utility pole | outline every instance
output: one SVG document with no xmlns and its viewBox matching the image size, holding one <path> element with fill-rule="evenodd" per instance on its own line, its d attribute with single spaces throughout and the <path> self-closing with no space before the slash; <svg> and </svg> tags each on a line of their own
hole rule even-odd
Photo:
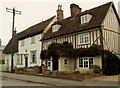
<svg viewBox="0 0 120 88">
<path fill-rule="evenodd" d="M 21 11 L 18 11 L 14 9 L 16 8 L 10 9 L 11 8 L 6 8 L 6 11 L 12 13 L 13 13 L 13 17 L 12 30 L 12 37 L 11 44 L 12 42 L 11 49 L 12 47 L 11 51 L 12 49 L 11 54 L 11 70 L 12 74 L 14 72 L 13 65 L 13 61 L 14 63 L 13 58 L 14 53 L 13 48 L 13 44 L 14 40 L 13 42 L 14 32 L 14 28 L 15 18 L 15 14 L 17 14 L 21 15 Z"/>
<path fill-rule="evenodd" d="M 105 65 L 106 61 L 104 55 L 104 50 L 103 37 L 102 27 L 103 28 L 101 25 L 100 30 L 100 37 L 101 49 L 101 53 L 102 65 L 103 74 L 105 74 L 106 64 Z"/>
</svg>

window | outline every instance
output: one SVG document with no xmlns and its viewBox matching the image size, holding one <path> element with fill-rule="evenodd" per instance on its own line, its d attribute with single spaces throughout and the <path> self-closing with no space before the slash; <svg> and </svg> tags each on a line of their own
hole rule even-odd
<svg viewBox="0 0 120 88">
<path fill-rule="evenodd" d="M 64 59 L 64 65 L 67 66 L 68 64 L 68 59 Z"/>
<path fill-rule="evenodd" d="M 92 64 L 93 66 L 93 58 L 91 57 L 82 57 L 84 58 L 79 58 L 79 67 L 82 68 L 89 68 Z"/>
<path fill-rule="evenodd" d="M 32 36 L 31 39 L 31 44 L 35 43 L 35 36 Z"/>
<path fill-rule="evenodd" d="M 21 46 L 24 46 L 24 40 L 21 40 Z"/>
<path fill-rule="evenodd" d="M 5 64 L 9 65 L 9 59 L 7 59 L 7 63 Z"/>
<path fill-rule="evenodd" d="M 36 62 L 36 51 L 31 51 L 31 62 L 34 63 Z"/>
<path fill-rule="evenodd" d="M 88 14 L 84 14 L 86 15 L 81 16 L 81 24 L 82 24 L 86 23 L 90 21 L 92 17 L 92 15 Z"/>
<path fill-rule="evenodd" d="M 85 16 L 83 16 L 82 15 L 81 20 L 82 25 L 83 23 L 87 23 L 88 22 L 88 18 L 86 14 Z"/>
<path fill-rule="evenodd" d="M 58 31 L 61 26 L 62 25 L 53 25 L 52 28 L 52 32 L 54 32 Z"/>
<path fill-rule="evenodd" d="M 49 61 L 48 60 L 48 65 L 46 66 L 50 67 L 51 66 L 51 62 Z"/>
<path fill-rule="evenodd" d="M 24 55 L 20 54 L 22 55 L 18 55 L 17 62 L 18 66 L 19 65 L 23 64 L 23 60 L 22 56 Z"/>
<path fill-rule="evenodd" d="M 85 34 L 80 34 L 80 44 L 86 44 L 90 43 L 90 38 L 89 33 L 83 33 Z"/>
</svg>

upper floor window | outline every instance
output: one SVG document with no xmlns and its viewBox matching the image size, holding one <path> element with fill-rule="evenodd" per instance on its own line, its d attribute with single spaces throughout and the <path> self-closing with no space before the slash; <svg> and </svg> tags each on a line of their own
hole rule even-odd
<svg viewBox="0 0 120 88">
<path fill-rule="evenodd" d="M 82 33 L 84 34 L 80 34 L 80 44 L 86 44 L 90 43 L 90 37 L 89 33 Z"/>
<path fill-rule="evenodd" d="M 90 14 L 86 14 L 86 15 L 81 16 L 81 24 L 89 22 L 92 17 Z"/>
<path fill-rule="evenodd" d="M 31 39 L 31 44 L 35 43 L 35 36 L 32 36 Z"/>
<path fill-rule="evenodd" d="M 31 63 L 35 63 L 36 61 L 36 51 L 31 51 Z"/>
<path fill-rule="evenodd" d="M 56 24 L 58 25 L 53 25 L 52 28 L 52 32 L 54 32 L 58 31 L 61 26 L 61 25 Z"/>
<path fill-rule="evenodd" d="M 21 40 L 21 46 L 24 46 L 24 40 Z"/>
</svg>

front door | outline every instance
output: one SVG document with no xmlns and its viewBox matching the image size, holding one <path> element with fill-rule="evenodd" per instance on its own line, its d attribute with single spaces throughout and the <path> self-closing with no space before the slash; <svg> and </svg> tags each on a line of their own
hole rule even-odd
<svg viewBox="0 0 120 88">
<path fill-rule="evenodd" d="M 28 56 L 25 56 L 25 67 L 28 67 Z"/>
<path fill-rule="evenodd" d="M 58 57 L 56 56 L 57 57 L 53 57 L 53 70 L 58 70 L 58 65 L 59 61 L 58 63 Z"/>
</svg>

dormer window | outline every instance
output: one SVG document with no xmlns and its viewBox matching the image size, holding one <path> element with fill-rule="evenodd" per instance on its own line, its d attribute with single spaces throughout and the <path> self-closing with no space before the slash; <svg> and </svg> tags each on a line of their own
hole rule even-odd
<svg viewBox="0 0 120 88">
<path fill-rule="evenodd" d="M 90 21 L 92 17 L 92 15 L 88 14 L 81 16 L 81 24 L 82 24 L 86 23 Z"/>
<path fill-rule="evenodd" d="M 53 25 L 52 28 L 52 32 L 54 32 L 58 31 L 61 26 L 61 25 L 56 24 L 58 25 Z"/>
</svg>

